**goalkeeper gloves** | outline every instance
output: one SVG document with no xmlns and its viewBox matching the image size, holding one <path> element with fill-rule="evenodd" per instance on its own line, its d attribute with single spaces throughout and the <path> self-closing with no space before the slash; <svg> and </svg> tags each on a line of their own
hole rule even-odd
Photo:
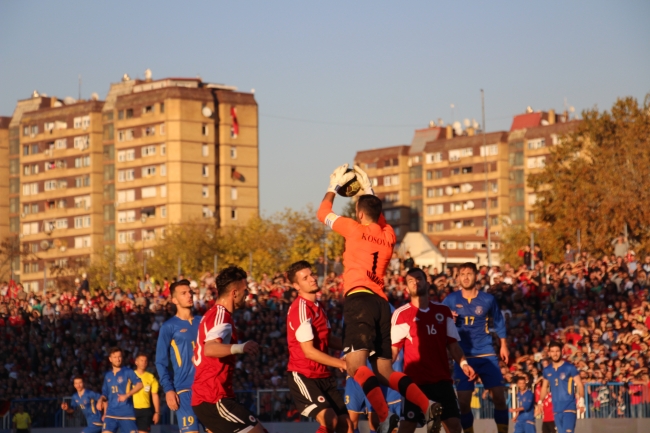
<svg viewBox="0 0 650 433">
<path fill-rule="evenodd" d="M 367 194 L 374 195 L 374 192 L 372 188 L 372 184 L 367 174 L 357 165 L 355 165 L 354 170 L 356 173 L 357 181 L 360 183 L 361 187 L 359 194 Z"/>
<path fill-rule="evenodd" d="M 349 165 L 347 163 L 338 167 L 334 170 L 330 176 L 330 183 L 327 191 L 330 192 L 336 193 L 338 190 L 340 188 L 348 182 L 354 177 L 354 172 L 350 172 L 346 173 Z"/>
</svg>

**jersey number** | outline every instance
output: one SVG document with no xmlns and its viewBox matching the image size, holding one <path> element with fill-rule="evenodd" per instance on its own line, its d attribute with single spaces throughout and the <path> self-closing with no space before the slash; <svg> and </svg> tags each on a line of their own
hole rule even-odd
<svg viewBox="0 0 650 433">
<path fill-rule="evenodd" d="M 555 382 L 555 386 L 558 387 L 559 385 L 558 379 L 556 377 Z"/>
<path fill-rule="evenodd" d="M 118 393 L 118 386 L 111 386 L 111 392 L 114 393 Z"/>
<path fill-rule="evenodd" d="M 85 406 L 82 404 L 79 405 L 79 406 L 81 410 L 85 410 Z"/>
<path fill-rule="evenodd" d="M 465 316 L 465 325 L 471 326 L 474 324 L 475 318 L 474 316 Z M 485 332 L 488 333 L 489 333 L 488 324 L 486 320 L 485 328 Z"/>
<path fill-rule="evenodd" d="M 437 334 L 437 330 L 435 328 L 433 324 L 429 325 L 426 325 L 427 329 L 429 335 L 435 335 Z"/>
<path fill-rule="evenodd" d="M 376 273 L 378 258 L 379 252 L 375 252 L 371 254 L 373 257 L 372 273 L 374 274 Z"/>
<path fill-rule="evenodd" d="M 188 416 L 188 417 L 182 417 L 183 427 L 187 427 L 192 425 L 194 422 L 194 418 L 192 416 Z"/>
</svg>

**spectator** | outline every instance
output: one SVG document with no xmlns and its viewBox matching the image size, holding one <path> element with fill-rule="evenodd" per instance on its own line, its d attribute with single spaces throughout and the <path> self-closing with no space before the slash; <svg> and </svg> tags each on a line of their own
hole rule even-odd
<svg viewBox="0 0 650 433">
<path fill-rule="evenodd" d="M 629 245 L 627 237 L 623 234 L 621 234 L 615 239 L 611 243 L 614 247 L 614 255 L 617 257 L 624 257 L 628 254 Z"/>
<path fill-rule="evenodd" d="M 343 274 L 344 270 L 342 262 L 340 256 L 337 256 L 333 265 L 333 271 L 336 277 L 340 277 Z"/>
<path fill-rule="evenodd" d="M 404 263 L 403 261 L 404 269 L 407 270 L 407 271 L 414 267 L 415 265 L 413 258 L 411 256 L 410 252 L 407 251 L 405 254 Z"/>
<path fill-rule="evenodd" d="M 575 261 L 575 257 L 577 253 L 577 251 L 573 249 L 572 248 L 571 243 L 567 242 L 565 245 L 564 260 L 565 263 L 572 263 Z"/>
<path fill-rule="evenodd" d="M 12 419 L 13 426 L 16 433 L 29 433 L 31 426 L 31 419 L 28 413 L 24 411 L 23 405 L 18 405 L 15 413 Z"/>
</svg>

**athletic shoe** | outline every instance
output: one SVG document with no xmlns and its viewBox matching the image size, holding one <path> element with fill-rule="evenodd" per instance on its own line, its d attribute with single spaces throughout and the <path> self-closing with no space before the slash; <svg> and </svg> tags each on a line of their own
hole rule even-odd
<svg viewBox="0 0 650 433">
<path fill-rule="evenodd" d="M 399 421 L 399 417 L 395 414 L 390 414 L 379 426 L 376 433 L 392 433 L 394 429 L 398 428 Z"/>
<path fill-rule="evenodd" d="M 441 417 L 443 408 L 442 408 L 441 404 L 430 400 L 426 416 L 426 424 L 430 426 L 427 431 L 429 433 L 439 433 L 441 426 Z"/>
</svg>

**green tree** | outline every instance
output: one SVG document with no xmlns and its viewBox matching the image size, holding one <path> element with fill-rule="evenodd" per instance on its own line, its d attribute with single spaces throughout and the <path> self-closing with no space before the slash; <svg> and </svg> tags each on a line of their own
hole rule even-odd
<svg viewBox="0 0 650 433">
<path fill-rule="evenodd" d="M 559 145 L 553 147 L 544 170 L 529 177 L 528 185 L 536 190 L 538 200 L 535 207 L 537 219 L 547 232 L 547 236 L 559 243 L 570 241 L 575 244 L 576 232 L 580 228 L 582 248 L 594 253 L 612 253 L 612 247 L 610 243 L 627 225 L 630 242 L 640 251 L 650 252 L 650 209 L 647 205 L 650 199 L 650 93 L 641 106 L 633 97 L 618 99 L 610 111 L 599 112 L 596 108 L 582 112 L 583 119 L 576 131 L 564 137 Z"/>
</svg>

